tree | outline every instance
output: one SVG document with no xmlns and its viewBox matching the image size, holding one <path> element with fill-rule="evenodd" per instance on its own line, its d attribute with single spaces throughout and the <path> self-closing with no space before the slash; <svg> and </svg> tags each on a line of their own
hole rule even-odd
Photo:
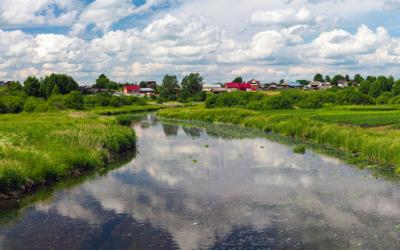
<svg viewBox="0 0 400 250">
<path fill-rule="evenodd" d="M 54 74 L 54 73 L 50 75 L 45 77 L 42 81 L 40 89 L 41 95 L 42 96 L 46 98 L 48 98 L 52 93 L 55 85 L 56 86 L 57 86 L 60 92 L 60 94 L 66 94 L 72 92 L 70 91 L 78 90 L 78 83 L 71 77 L 67 75 L 63 74 Z"/>
<path fill-rule="evenodd" d="M 199 73 L 192 73 L 184 77 L 181 83 L 182 88 L 181 93 L 181 99 L 185 99 L 196 96 L 197 95 L 201 92 L 202 92 L 202 83 L 203 79 Z"/>
<path fill-rule="evenodd" d="M 323 78 L 322 74 L 319 73 L 315 75 L 313 79 L 314 81 L 319 82 L 324 82 L 324 78 Z"/>
<path fill-rule="evenodd" d="M 243 83 L 243 78 L 240 76 L 236 77 L 233 81 L 235 83 Z"/>
<path fill-rule="evenodd" d="M 387 78 L 384 76 L 379 76 L 376 80 L 371 86 L 368 93 L 370 96 L 376 98 L 381 95 L 382 92 L 387 92 L 391 91 L 393 84 L 394 79 L 390 77 L 388 78 Z"/>
<path fill-rule="evenodd" d="M 346 74 L 345 79 L 346 81 L 350 81 L 350 78 L 348 74 Z"/>
<path fill-rule="evenodd" d="M 331 77 L 328 75 L 326 75 L 325 78 L 325 82 L 329 82 L 327 83 L 331 82 Z"/>
<path fill-rule="evenodd" d="M 354 77 L 354 81 L 358 83 L 356 84 L 361 84 L 364 79 L 360 74 L 356 74 Z"/>
<path fill-rule="evenodd" d="M 24 82 L 23 91 L 29 96 L 36 96 L 36 97 L 40 96 L 40 82 L 37 78 L 33 76 L 29 76 Z"/>
<path fill-rule="evenodd" d="M 160 91 L 160 97 L 167 100 L 176 100 L 179 92 L 179 88 L 178 81 L 176 76 L 165 75 L 163 79 L 162 84 Z"/>
<path fill-rule="evenodd" d="M 145 81 L 141 81 L 139 84 L 140 87 L 142 88 L 146 88 L 147 87 L 147 83 Z"/>
<path fill-rule="evenodd" d="M 285 82 L 284 79 L 281 79 L 279 82 L 280 86 L 281 85 Z"/>
<path fill-rule="evenodd" d="M 307 80 L 297 80 L 298 83 L 304 86 L 304 85 L 308 85 L 310 82 Z"/>
<path fill-rule="evenodd" d="M 392 92 L 394 96 L 396 96 L 400 95 L 400 80 L 399 80 L 395 82 L 392 88 Z"/>
<path fill-rule="evenodd" d="M 331 83 L 333 85 L 338 85 L 338 81 L 346 79 L 341 75 L 336 75 L 332 78 Z"/>
<path fill-rule="evenodd" d="M 110 80 L 105 74 L 101 74 L 96 80 L 96 82 L 95 87 L 101 89 L 106 89 L 110 90 L 114 89 L 118 89 L 118 85 L 117 83 Z"/>
<path fill-rule="evenodd" d="M 13 81 L 9 83 L 8 82 L 7 89 L 8 91 L 12 92 L 17 91 L 21 91 L 23 88 L 21 84 L 19 84 L 21 83 L 17 81 Z"/>
</svg>

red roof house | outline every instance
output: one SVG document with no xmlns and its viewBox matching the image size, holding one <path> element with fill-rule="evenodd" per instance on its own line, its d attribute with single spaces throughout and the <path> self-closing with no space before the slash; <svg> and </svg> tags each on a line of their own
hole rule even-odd
<svg viewBox="0 0 400 250">
<path fill-rule="evenodd" d="M 252 87 L 250 83 L 240 83 L 230 82 L 225 84 L 225 88 L 230 89 L 235 89 L 243 91 L 252 91 Z"/>
<path fill-rule="evenodd" d="M 140 94 L 140 86 L 136 85 L 128 85 L 124 86 L 124 87 L 123 91 L 125 95 L 134 94 Z"/>
</svg>

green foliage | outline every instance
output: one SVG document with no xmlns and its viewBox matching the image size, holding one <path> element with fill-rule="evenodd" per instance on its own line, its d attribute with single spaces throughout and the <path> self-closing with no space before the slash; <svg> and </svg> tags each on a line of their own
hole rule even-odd
<svg viewBox="0 0 400 250">
<path fill-rule="evenodd" d="M 399 80 L 395 82 L 392 88 L 392 92 L 394 96 L 400 95 L 400 80 Z"/>
<path fill-rule="evenodd" d="M 33 76 L 29 76 L 24 82 L 24 84 L 23 89 L 28 96 L 37 96 L 35 97 L 41 96 L 40 89 L 40 82 L 37 78 Z"/>
<path fill-rule="evenodd" d="M 53 94 L 57 94 L 58 90 L 60 94 L 66 94 L 72 92 L 70 91 L 78 90 L 78 85 L 76 81 L 71 77 L 67 75 L 63 74 L 54 74 L 54 73 L 48 76 L 47 76 L 42 80 L 40 88 L 41 96 L 48 98 Z"/>
<path fill-rule="evenodd" d="M 163 79 L 162 84 L 160 91 L 160 97 L 164 99 L 174 101 L 172 100 L 177 100 L 179 91 L 179 87 L 177 77 L 175 76 L 165 75 Z"/>
<path fill-rule="evenodd" d="M 314 81 L 323 82 L 325 81 L 323 75 L 319 73 L 315 75 L 313 79 Z"/>
<path fill-rule="evenodd" d="M 338 85 L 338 81 L 343 80 L 346 78 L 341 75 L 336 75 L 332 78 L 331 83 L 333 85 Z"/>
<path fill-rule="evenodd" d="M 38 185 L 71 175 L 75 172 L 83 171 L 103 167 L 112 154 L 118 153 L 135 147 L 136 136 L 132 129 L 119 126 L 113 118 L 105 119 L 90 113 L 76 113 L 58 112 L 56 113 L 41 113 L 12 115 L 12 114 L 0 116 L 0 132 L 1 136 L 0 149 L 0 192 L 12 191 L 29 187 L 33 185 Z"/>
<path fill-rule="evenodd" d="M 84 106 L 84 100 L 82 94 L 78 91 L 73 91 L 69 94 L 65 95 L 65 103 L 66 107 L 71 109 L 82 110 Z"/>
<path fill-rule="evenodd" d="M 24 104 L 23 109 L 25 112 L 40 112 L 47 111 L 47 105 L 45 101 L 43 99 L 35 97 L 29 97 L 25 100 Z"/>
<path fill-rule="evenodd" d="M 0 113 L 18 113 L 22 111 L 23 109 L 24 101 L 22 97 L 18 96 L 13 96 L 9 95 L 7 96 L 2 96 L 0 100 Z"/>
<path fill-rule="evenodd" d="M 51 95 L 49 99 L 47 101 L 49 108 L 49 109 L 54 110 L 62 110 L 67 108 L 65 101 L 65 97 L 59 94 L 54 94 L 56 95 Z"/>
<path fill-rule="evenodd" d="M 244 82 L 242 77 L 240 76 L 236 77 L 233 81 L 235 83 L 243 83 Z"/>
<path fill-rule="evenodd" d="M 358 84 L 361 84 L 364 80 L 364 79 L 360 74 L 356 74 L 354 77 L 354 81 Z"/>
<path fill-rule="evenodd" d="M 383 104 L 388 104 L 389 102 L 393 97 L 392 93 L 390 92 L 383 92 L 376 100 L 376 104 L 382 105 Z"/>
<path fill-rule="evenodd" d="M 202 90 L 202 84 L 203 80 L 202 76 L 198 73 L 192 73 L 184 77 L 181 83 L 182 88 L 181 90 L 180 97 L 182 100 L 186 100 L 190 98 L 192 98 L 199 94 Z"/>
<path fill-rule="evenodd" d="M 106 75 L 102 74 L 96 79 L 96 82 L 95 87 L 101 89 L 115 90 L 119 88 L 118 84 L 117 83 L 112 81 L 108 79 Z"/>
</svg>

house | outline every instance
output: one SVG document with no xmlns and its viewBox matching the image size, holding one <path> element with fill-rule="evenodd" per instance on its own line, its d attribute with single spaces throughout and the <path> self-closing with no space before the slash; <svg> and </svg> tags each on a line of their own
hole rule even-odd
<svg viewBox="0 0 400 250">
<path fill-rule="evenodd" d="M 304 86 L 302 85 L 297 81 L 296 82 L 290 81 L 292 82 L 288 82 L 289 89 L 290 88 L 301 88 Z"/>
<path fill-rule="evenodd" d="M 140 95 L 140 88 L 141 90 L 140 86 L 136 85 L 125 85 L 123 91 L 124 94 L 127 95 Z"/>
<path fill-rule="evenodd" d="M 148 97 L 154 95 L 155 93 L 154 89 L 150 88 L 140 88 L 140 95 L 142 96 L 146 96 Z"/>
<path fill-rule="evenodd" d="M 203 84 L 202 86 L 202 90 L 206 92 L 216 93 L 220 93 L 227 92 L 227 89 L 222 87 L 220 84 Z"/>
<path fill-rule="evenodd" d="M 259 80 L 258 80 L 253 79 L 248 82 L 250 84 L 253 91 L 256 91 L 261 89 L 261 85 Z"/>
<path fill-rule="evenodd" d="M 316 81 L 311 81 L 309 84 L 304 86 L 304 89 L 306 89 L 319 90 L 321 85 L 324 83 Z"/>
<path fill-rule="evenodd" d="M 256 89 L 249 83 L 240 83 L 230 82 L 225 84 L 225 88 L 226 88 L 228 92 L 237 91 L 237 90 L 242 91 L 256 91 Z"/>
<path fill-rule="evenodd" d="M 149 88 L 153 89 L 153 90 L 157 88 L 157 84 L 156 81 L 145 81 L 145 88 Z"/>
<path fill-rule="evenodd" d="M 349 87 L 349 82 L 345 80 L 340 80 L 336 83 L 338 83 L 338 87 L 343 88 Z"/>
</svg>

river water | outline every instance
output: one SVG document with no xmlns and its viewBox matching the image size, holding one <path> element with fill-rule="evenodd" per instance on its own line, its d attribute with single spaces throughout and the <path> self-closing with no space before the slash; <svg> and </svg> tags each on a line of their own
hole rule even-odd
<svg viewBox="0 0 400 250">
<path fill-rule="evenodd" d="M 97 174 L 73 184 L 66 185 L 14 202 L 15 208 L 9 206 L 0 213 L 3 217 L 0 221 L 0 249 L 400 249 L 400 185 L 394 182 L 374 178 L 368 172 L 346 164 L 336 159 L 310 152 L 303 155 L 293 153 L 293 147 L 271 141 L 253 131 L 220 125 L 210 125 L 204 128 L 160 122 L 153 115 L 147 115 L 133 125 L 138 135 L 138 153 L 134 159 L 120 167 L 103 174 Z"/>
</svg>

